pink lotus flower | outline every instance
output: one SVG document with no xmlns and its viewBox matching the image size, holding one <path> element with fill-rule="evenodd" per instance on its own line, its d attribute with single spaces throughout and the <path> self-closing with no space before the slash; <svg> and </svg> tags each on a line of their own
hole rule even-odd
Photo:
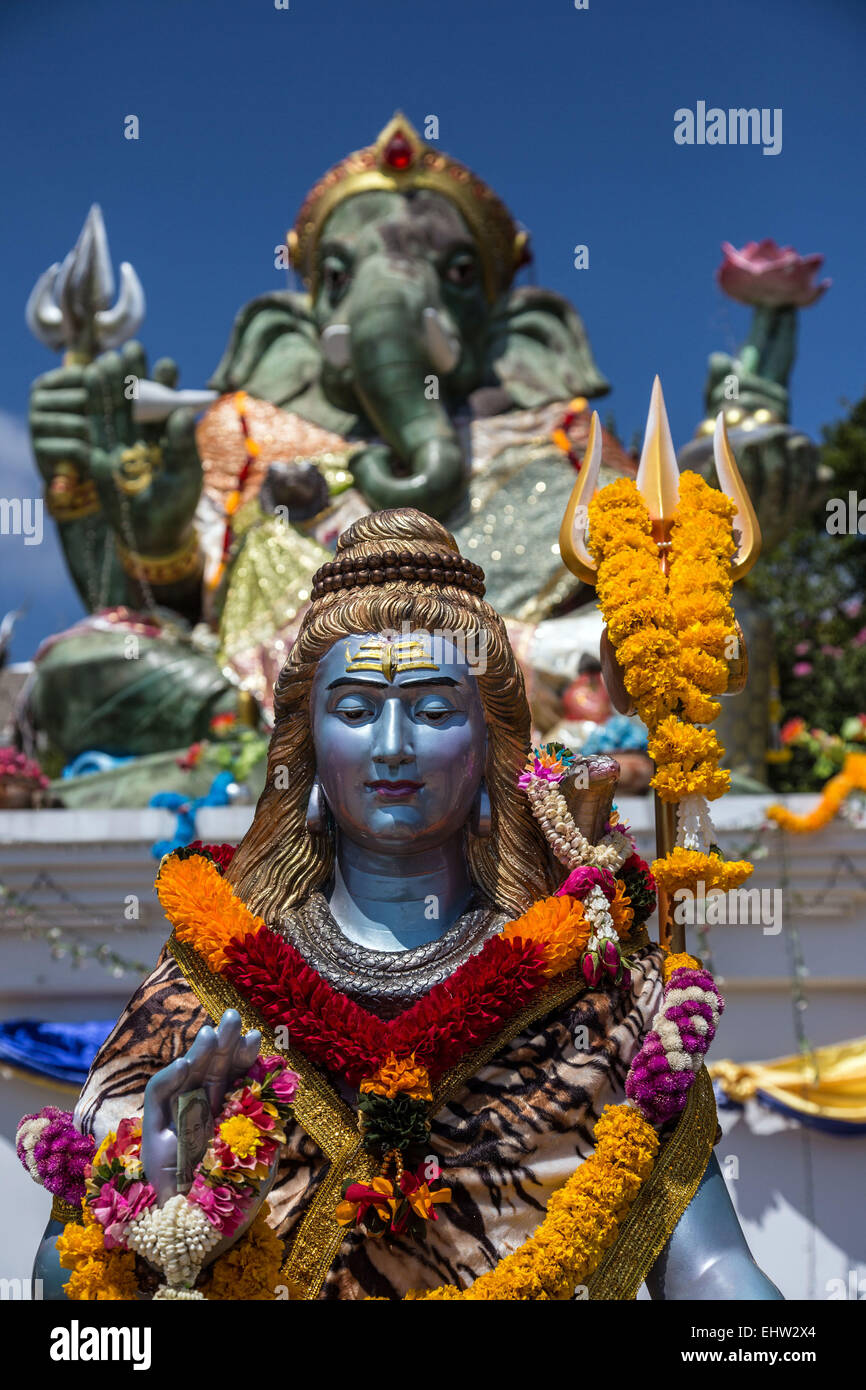
<svg viewBox="0 0 866 1390">
<path fill-rule="evenodd" d="M 800 677 L 804 677 L 812 673 L 813 668 L 811 663 L 803 661 L 794 664 L 792 668 L 793 675 Z"/>
<path fill-rule="evenodd" d="M 844 653 L 842 648 L 832 644 L 824 644 L 821 648 L 822 654 L 837 659 L 842 657 Z"/>
<path fill-rule="evenodd" d="M 228 1185 L 210 1186 L 202 1173 L 197 1173 L 188 1196 L 189 1201 L 200 1207 L 207 1219 L 228 1237 L 233 1236 L 245 1219 L 253 1193 L 253 1189 L 248 1187 L 233 1187 Z"/>
<path fill-rule="evenodd" d="M 811 643 L 808 641 L 801 641 L 796 644 L 794 648 L 795 655 L 804 656 L 808 654 L 811 649 Z"/>
<path fill-rule="evenodd" d="M 89 1199 L 90 1208 L 99 1223 L 103 1226 L 106 1249 L 114 1249 L 123 1245 L 125 1228 L 156 1201 L 155 1189 L 148 1182 L 134 1182 L 123 1192 L 119 1191 L 112 1179 L 103 1185 L 97 1194 Z"/>
<path fill-rule="evenodd" d="M 866 644 L 866 627 L 862 627 L 852 639 L 852 645 L 858 647 Z"/>
<path fill-rule="evenodd" d="M 758 242 L 750 242 L 739 251 L 728 242 L 722 243 L 723 261 L 717 272 L 717 280 L 724 293 L 738 302 L 754 306 L 803 308 L 814 304 L 832 284 L 828 279 L 816 285 L 814 278 L 825 261 L 823 255 L 800 256 L 792 247 L 779 247 L 771 238 Z"/>
</svg>

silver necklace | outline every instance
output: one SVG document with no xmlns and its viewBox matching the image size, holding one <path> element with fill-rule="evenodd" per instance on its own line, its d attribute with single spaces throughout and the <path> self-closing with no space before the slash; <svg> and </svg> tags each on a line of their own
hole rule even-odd
<svg viewBox="0 0 866 1390">
<path fill-rule="evenodd" d="M 314 891 L 303 904 L 289 911 L 270 929 L 295 946 L 309 964 L 333 986 L 370 1011 L 384 1018 L 393 1018 L 442 981 L 479 950 L 509 919 L 508 914 L 478 900 L 437 940 L 403 951 L 376 951 L 347 939 L 332 913 L 324 894 Z"/>
</svg>

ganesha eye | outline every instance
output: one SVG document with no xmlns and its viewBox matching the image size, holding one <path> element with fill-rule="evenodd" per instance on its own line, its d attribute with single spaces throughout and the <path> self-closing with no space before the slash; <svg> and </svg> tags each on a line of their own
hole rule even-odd
<svg viewBox="0 0 866 1390">
<path fill-rule="evenodd" d="M 467 253 L 454 257 L 447 267 L 445 273 L 447 279 L 452 283 L 461 287 L 468 287 L 475 282 L 477 274 L 477 265 L 475 259 Z"/>
<path fill-rule="evenodd" d="M 332 302 L 340 298 L 348 283 L 350 275 L 349 267 L 338 257 L 329 256 L 325 260 L 322 267 L 322 278 L 325 290 Z"/>
</svg>

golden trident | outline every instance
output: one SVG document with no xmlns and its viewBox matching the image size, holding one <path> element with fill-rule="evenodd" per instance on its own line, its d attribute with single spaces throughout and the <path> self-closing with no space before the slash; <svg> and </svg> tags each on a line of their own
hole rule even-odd
<svg viewBox="0 0 866 1390">
<path fill-rule="evenodd" d="M 671 529 L 679 492 L 679 472 L 659 377 L 655 376 L 636 484 L 649 510 L 661 573 L 668 573 Z M 585 455 L 563 519 L 559 539 L 561 557 L 568 568 L 585 583 L 595 587 L 598 568 L 586 544 L 588 505 L 597 488 L 602 455 L 602 432 L 597 412 L 593 412 Z M 721 490 L 736 504 L 733 524 L 736 549 L 730 568 L 734 582 L 746 575 L 761 554 L 761 529 L 729 443 L 723 413 L 718 413 L 713 440 L 715 468 Z M 605 629 L 601 639 L 601 659 L 609 695 L 620 713 L 631 714 L 635 708 L 624 686 L 622 674 Z M 663 802 L 655 791 L 656 857 L 663 858 L 673 847 L 676 834 L 676 803 Z M 659 918 L 660 942 L 675 951 L 685 950 L 684 924 L 673 922 L 669 896 L 659 888 Z M 746 684 L 747 664 L 743 637 L 738 625 L 739 653 L 730 663 L 727 695 L 739 693 Z"/>
</svg>

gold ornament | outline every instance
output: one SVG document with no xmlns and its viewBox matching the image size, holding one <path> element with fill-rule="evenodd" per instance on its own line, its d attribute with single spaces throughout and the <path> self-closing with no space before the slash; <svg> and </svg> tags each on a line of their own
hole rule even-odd
<svg viewBox="0 0 866 1390">
<path fill-rule="evenodd" d="M 115 474 L 115 483 L 118 489 L 128 496 L 134 496 L 144 491 L 150 486 L 154 473 L 160 471 L 162 464 L 162 449 L 158 446 L 139 443 L 123 451 L 120 457 L 120 468 Z"/>
<path fill-rule="evenodd" d="M 162 556 L 147 556 L 131 550 L 116 542 L 119 556 L 125 572 L 136 581 L 144 581 L 154 586 L 165 586 L 177 583 L 199 573 L 202 568 L 202 558 L 199 547 L 197 534 L 192 529 L 183 545 L 175 552 Z"/>
<path fill-rule="evenodd" d="M 429 189 L 445 197 L 459 209 L 474 236 L 482 258 L 485 288 L 491 302 L 509 286 L 518 267 L 529 259 L 528 234 L 518 228 L 504 204 L 490 188 L 467 167 L 424 142 L 404 115 L 398 111 L 371 146 L 351 154 L 326 173 L 309 193 L 287 238 L 291 266 L 303 276 L 313 297 L 317 291 L 316 249 L 326 220 L 339 204 L 360 192 L 381 191 L 405 192 L 415 189 Z"/>
</svg>

